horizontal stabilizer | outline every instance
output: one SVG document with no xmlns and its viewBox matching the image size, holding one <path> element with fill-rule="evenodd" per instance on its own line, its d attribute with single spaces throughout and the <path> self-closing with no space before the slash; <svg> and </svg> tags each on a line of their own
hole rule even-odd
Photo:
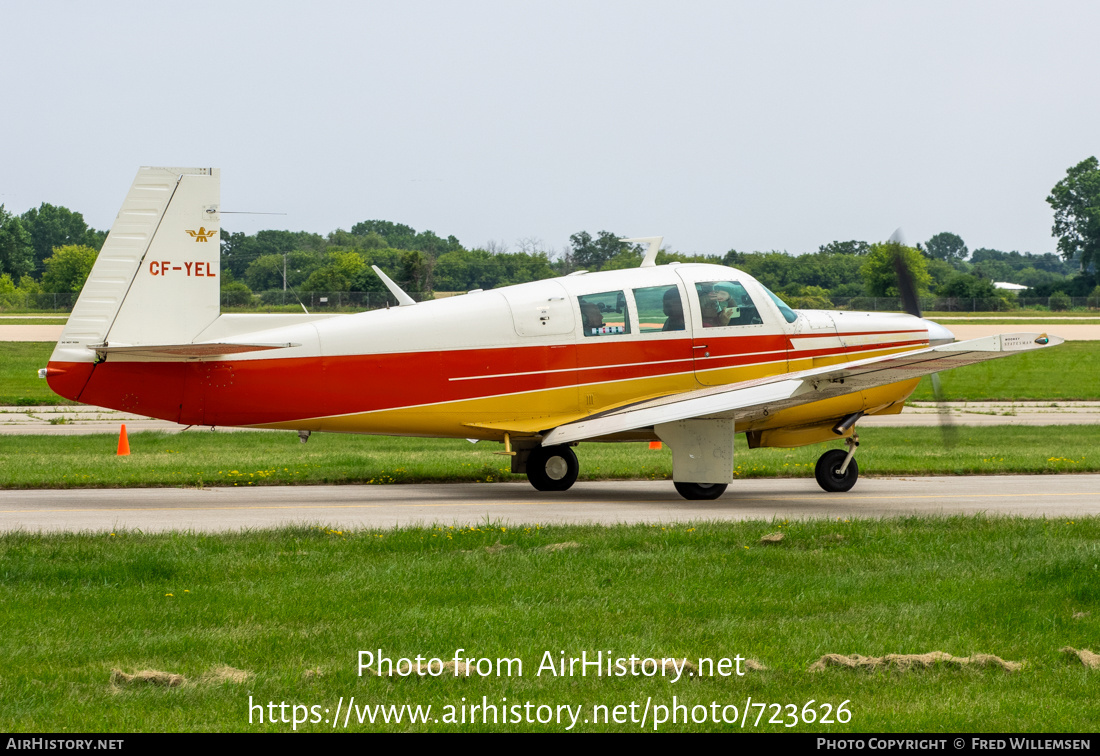
<svg viewBox="0 0 1100 756">
<path fill-rule="evenodd" d="M 294 343 L 242 344 L 216 342 L 214 343 L 199 343 L 168 345 L 125 345 L 109 346 L 104 344 L 90 345 L 87 348 L 103 355 L 116 354 L 123 354 L 131 356 L 156 357 L 178 357 L 193 358 L 212 357 L 300 346 Z"/>
</svg>

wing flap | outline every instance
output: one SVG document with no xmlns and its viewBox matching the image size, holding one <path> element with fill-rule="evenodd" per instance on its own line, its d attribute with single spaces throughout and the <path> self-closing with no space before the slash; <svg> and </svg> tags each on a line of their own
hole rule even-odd
<svg viewBox="0 0 1100 756">
<path fill-rule="evenodd" d="M 619 408 L 555 428 L 542 441 L 544 446 L 568 443 L 690 418 L 714 418 L 747 420 L 792 407 L 920 377 L 945 370 L 1021 352 L 1053 346 L 1064 342 L 1061 338 L 1039 334 L 1004 334 L 856 361 L 848 363 L 671 395 Z"/>
</svg>

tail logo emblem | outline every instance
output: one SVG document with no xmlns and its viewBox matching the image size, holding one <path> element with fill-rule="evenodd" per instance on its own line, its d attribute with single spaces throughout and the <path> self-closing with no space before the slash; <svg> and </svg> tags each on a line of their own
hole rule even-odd
<svg viewBox="0 0 1100 756">
<path fill-rule="evenodd" d="M 217 234 L 217 230 L 206 231 L 205 228 L 200 226 L 200 229 L 196 231 L 192 230 L 185 231 L 194 238 L 196 242 L 206 242 L 215 235 Z"/>
</svg>

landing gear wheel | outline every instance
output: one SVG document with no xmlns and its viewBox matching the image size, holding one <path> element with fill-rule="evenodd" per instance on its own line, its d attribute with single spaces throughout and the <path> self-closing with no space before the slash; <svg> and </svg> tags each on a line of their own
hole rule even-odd
<svg viewBox="0 0 1100 756">
<path fill-rule="evenodd" d="M 716 499 L 724 493 L 728 484 L 716 484 L 696 483 L 674 482 L 674 486 L 677 492 L 684 498 L 690 500 L 711 500 Z"/>
<path fill-rule="evenodd" d="M 532 486 L 538 491 L 564 491 L 570 488 L 577 479 L 579 472 L 579 465 L 576 455 L 568 445 L 546 447 L 538 447 L 531 451 L 526 463 L 527 475 Z"/>
<path fill-rule="evenodd" d="M 858 466 L 854 458 L 850 461 L 844 474 L 840 475 L 840 469 L 848 454 L 846 450 L 834 449 L 824 453 L 819 459 L 815 468 L 815 476 L 821 488 L 828 492 L 845 492 L 850 490 L 856 483 L 858 476 Z"/>
</svg>

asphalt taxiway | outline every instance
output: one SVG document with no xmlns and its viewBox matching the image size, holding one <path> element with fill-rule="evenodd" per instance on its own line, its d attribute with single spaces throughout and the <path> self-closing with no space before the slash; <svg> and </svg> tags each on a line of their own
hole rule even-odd
<svg viewBox="0 0 1100 756">
<path fill-rule="evenodd" d="M 860 420 L 860 427 L 891 427 L 936 426 L 943 422 L 943 415 L 949 415 L 953 424 L 967 426 L 1014 425 L 1040 426 L 1057 425 L 1100 425 L 1100 401 L 1058 401 L 973 402 L 909 402 L 900 414 L 869 417 Z M 121 424 L 125 423 L 129 433 L 141 431 L 184 432 L 209 432 L 207 427 L 188 426 L 94 406 L 60 406 L 0 406 L 0 435 L 81 435 L 101 433 L 118 434 Z M 218 432 L 248 429 L 218 428 Z"/>
<path fill-rule="evenodd" d="M 736 480 L 722 497 L 713 501 L 688 501 L 678 497 L 668 481 L 616 481 L 580 483 L 565 493 L 538 493 L 525 483 L 358 486 L 303 486 L 185 489 L 6 490 L 0 493 L 0 531 L 104 531 L 135 528 L 146 532 L 175 531 L 217 532 L 296 525 L 324 525 L 338 529 L 389 528 L 420 524 L 467 525 L 664 523 L 718 520 L 889 517 L 912 515 L 968 515 L 979 514 L 1065 518 L 1100 515 L 1100 474 L 1064 475 L 862 478 L 850 493 L 823 493 L 812 479 Z"/>
</svg>

